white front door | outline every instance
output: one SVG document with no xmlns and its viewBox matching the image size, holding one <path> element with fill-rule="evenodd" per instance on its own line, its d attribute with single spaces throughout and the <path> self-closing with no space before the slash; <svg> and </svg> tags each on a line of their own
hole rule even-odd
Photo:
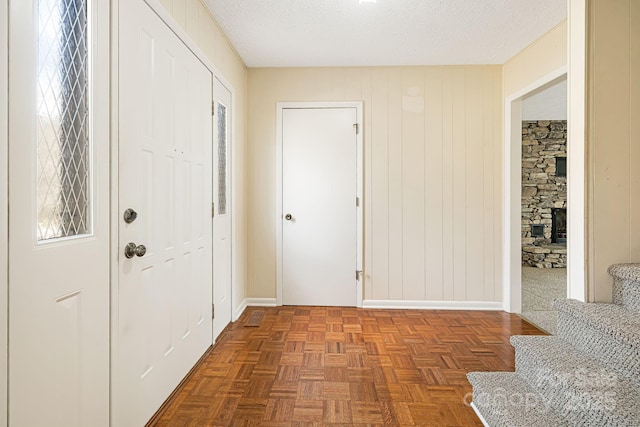
<svg viewBox="0 0 640 427">
<path fill-rule="evenodd" d="M 357 207 L 356 203 L 357 191 L 357 108 L 285 108 L 282 112 L 282 302 L 286 305 L 356 306 L 357 301 Z"/>
<path fill-rule="evenodd" d="M 109 426 L 109 44 L 109 2 L 85 0 L 24 0 L 10 2 L 9 195 L 9 426 Z"/>
<path fill-rule="evenodd" d="M 214 311 L 213 335 L 215 339 L 229 323 L 231 319 L 232 303 L 231 299 L 232 279 L 232 268 L 231 197 L 231 117 L 232 113 L 231 102 L 231 93 L 218 79 L 214 79 L 214 136 L 213 159 L 214 170 L 213 177 L 213 242 Z"/>
<path fill-rule="evenodd" d="M 139 426 L 144 425 L 212 343 L 212 243 L 211 216 L 212 74 L 143 0 L 128 0 L 119 2 L 119 68 L 118 72 L 119 174 L 118 224 L 119 232 L 118 257 L 119 271 L 117 293 L 117 334 L 115 338 L 114 371 L 115 426 Z"/>
</svg>

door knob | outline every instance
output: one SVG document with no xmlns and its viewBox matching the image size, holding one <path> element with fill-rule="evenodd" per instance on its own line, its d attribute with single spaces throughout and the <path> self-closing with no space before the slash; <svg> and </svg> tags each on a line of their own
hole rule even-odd
<svg viewBox="0 0 640 427">
<path fill-rule="evenodd" d="M 285 216 L 285 220 L 290 221 L 292 220 L 292 215 L 290 214 L 286 214 Z"/>
<path fill-rule="evenodd" d="M 143 245 L 136 245 L 135 243 L 131 242 L 125 246 L 124 253 L 125 257 L 129 259 L 134 257 L 135 256 L 141 257 L 145 255 L 146 251 L 146 247 Z"/>
</svg>

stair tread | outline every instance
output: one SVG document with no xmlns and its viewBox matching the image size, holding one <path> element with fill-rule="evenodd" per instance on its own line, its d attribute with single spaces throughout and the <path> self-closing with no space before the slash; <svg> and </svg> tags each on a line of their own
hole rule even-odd
<svg viewBox="0 0 640 427">
<path fill-rule="evenodd" d="M 613 278 L 612 298 L 614 303 L 622 306 L 628 310 L 638 313 L 640 313 L 640 264 L 619 264 L 613 265 L 607 270 Z"/>
<path fill-rule="evenodd" d="M 479 411 L 491 427 L 561 427 L 571 425 L 547 405 L 545 405 L 542 395 L 532 388 L 519 376 L 514 372 L 473 372 L 468 374 L 468 378 L 473 386 L 473 402 Z"/>
<path fill-rule="evenodd" d="M 629 263 L 625 264 L 615 264 L 610 266 L 607 271 L 613 277 L 637 282 L 640 287 L 640 263 Z"/>
<path fill-rule="evenodd" d="M 615 304 L 593 303 L 584 303 L 576 300 L 568 299 L 563 300 L 554 300 L 553 307 L 557 310 L 569 313 L 573 316 L 579 316 L 586 321 L 594 328 L 611 335 L 622 341 L 630 344 L 636 347 L 640 348 L 640 313 L 628 310 L 622 306 Z"/>
<path fill-rule="evenodd" d="M 640 402 L 631 396 L 636 394 L 632 390 L 640 391 L 636 385 L 610 368 L 600 361 L 580 351 L 558 336 L 513 336 L 510 341 L 516 350 L 516 372 L 532 387 L 545 391 L 545 396 L 558 413 L 569 418 L 581 416 L 579 408 L 582 414 L 587 414 L 590 420 L 598 420 L 601 425 L 626 425 L 633 426 L 640 425 Z"/>
</svg>

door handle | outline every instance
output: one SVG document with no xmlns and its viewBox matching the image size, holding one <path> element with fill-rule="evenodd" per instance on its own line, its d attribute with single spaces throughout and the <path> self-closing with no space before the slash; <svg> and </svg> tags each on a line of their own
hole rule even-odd
<svg viewBox="0 0 640 427">
<path fill-rule="evenodd" d="M 141 257 L 145 255 L 146 251 L 146 247 L 143 245 L 136 245 L 135 243 L 131 242 L 126 245 L 124 250 L 124 254 L 127 259 L 131 259 L 135 256 Z"/>
<path fill-rule="evenodd" d="M 291 214 L 286 214 L 285 216 L 285 220 L 290 221 L 291 221 L 293 217 L 292 216 Z"/>
</svg>

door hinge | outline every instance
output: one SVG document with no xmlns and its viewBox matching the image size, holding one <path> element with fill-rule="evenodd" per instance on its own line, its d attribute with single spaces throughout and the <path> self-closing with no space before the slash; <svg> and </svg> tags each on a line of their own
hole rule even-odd
<svg viewBox="0 0 640 427">
<path fill-rule="evenodd" d="M 211 213 L 213 219 L 215 216 L 215 203 L 212 203 L 211 210 L 212 208 Z"/>
<path fill-rule="evenodd" d="M 358 123 L 354 123 L 353 126 L 355 128 L 356 134 L 359 134 L 359 125 Z"/>
<path fill-rule="evenodd" d="M 356 276 L 356 281 L 359 281 L 360 277 L 361 273 L 362 275 L 362 270 L 356 270 L 355 274 Z"/>
<path fill-rule="evenodd" d="M 212 304 L 212 319 L 216 318 L 215 317 L 215 304 Z"/>
<path fill-rule="evenodd" d="M 356 207 L 359 207 L 360 206 L 360 202 L 359 197 L 356 197 Z"/>
<path fill-rule="evenodd" d="M 211 109 L 212 107 L 211 112 L 212 116 L 215 116 L 215 101 L 212 101 L 212 105 Z"/>
</svg>

